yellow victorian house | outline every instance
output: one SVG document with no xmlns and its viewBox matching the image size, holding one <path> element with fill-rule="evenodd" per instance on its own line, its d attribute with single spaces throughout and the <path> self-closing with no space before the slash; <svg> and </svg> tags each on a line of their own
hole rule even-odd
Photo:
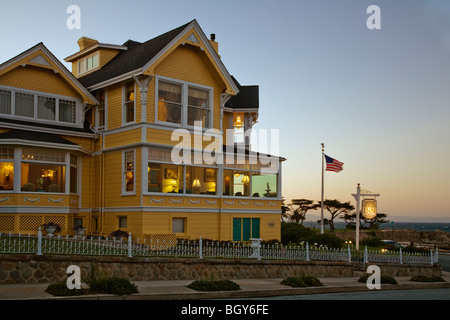
<svg viewBox="0 0 450 320">
<path fill-rule="evenodd" d="M 244 241 L 250 238 L 280 239 L 281 187 L 281 162 L 285 159 L 251 151 L 250 132 L 259 115 L 259 87 L 242 85 L 229 74 L 220 57 L 214 34 L 208 40 L 197 21 L 193 21 L 143 43 L 130 40 L 121 45 L 108 44 L 84 37 L 77 42 L 80 50 L 64 59 L 73 65 L 70 73 L 42 43 L 0 65 L 0 232 L 36 233 L 39 226 L 46 222 L 55 222 L 62 226 L 61 234 L 71 234 L 74 226 L 84 226 L 90 235 L 106 235 L 118 229 L 132 233 L 133 238 L 171 239 L 176 238 Z"/>
</svg>

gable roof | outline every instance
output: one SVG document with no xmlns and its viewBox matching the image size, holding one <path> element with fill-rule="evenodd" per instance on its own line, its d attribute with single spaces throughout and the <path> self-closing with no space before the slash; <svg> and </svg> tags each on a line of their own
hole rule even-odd
<svg viewBox="0 0 450 320">
<path fill-rule="evenodd" d="M 142 74 L 165 53 L 171 50 L 175 43 L 181 39 L 190 30 L 194 28 L 196 30 L 210 55 L 219 69 L 228 85 L 235 94 L 239 91 L 237 87 L 219 57 L 217 53 L 211 45 L 195 19 L 190 22 L 147 41 L 142 43 L 131 40 L 126 41 L 122 46 L 127 48 L 127 50 L 122 51 L 104 66 L 99 70 L 86 75 L 78 79 L 83 85 L 91 90 L 95 90 L 104 86 L 130 78 Z"/>
<path fill-rule="evenodd" d="M 5 62 L 0 65 L 0 75 L 7 73 L 20 65 L 24 65 L 28 64 L 53 70 L 55 73 L 59 73 L 62 77 L 74 90 L 78 92 L 85 102 L 92 104 L 98 104 L 97 100 L 75 77 L 50 51 L 42 42 L 40 42 L 34 46 Z"/>
</svg>

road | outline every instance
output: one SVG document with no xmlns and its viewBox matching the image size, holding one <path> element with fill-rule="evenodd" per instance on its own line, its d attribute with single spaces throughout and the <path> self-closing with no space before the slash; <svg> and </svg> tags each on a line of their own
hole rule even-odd
<svg viewBox="0 0 450 320">
<path fill-rule="evenodd" d="M 432 289 L 410 290 L 380 290 L 364 292 L 333 293 L 302 295 L 283 296 L 267 298 L 269 300 L 450 300 L 450 288 L 445 288 L 441 289 Z"/>
</svg>

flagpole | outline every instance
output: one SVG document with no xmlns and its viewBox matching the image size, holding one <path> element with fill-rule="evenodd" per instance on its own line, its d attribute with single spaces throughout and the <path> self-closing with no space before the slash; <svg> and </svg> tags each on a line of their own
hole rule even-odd
<svg viewBox="0 0 450 320">
<path fill-rule="evenodd" d="M 323 207 L 324 197 L 324 143 L 321 143 L 322 147 L 322 176 L 321 195 L 321 234 L 325 233 L 324 232 L 324 224 L 323 213 L 324 205 Z"/>
</svg>

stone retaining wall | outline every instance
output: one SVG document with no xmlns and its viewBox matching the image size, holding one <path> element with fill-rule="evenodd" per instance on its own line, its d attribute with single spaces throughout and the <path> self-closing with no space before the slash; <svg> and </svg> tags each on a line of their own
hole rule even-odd
<svg viewBox="0 0 450 320">
<path fill-rule="evenodd" d="M 109 276 L 121 276 L 133 281 L 164 280 L 201 280 L 237 279 L 254 278 L 282 278 L 297 275 L 301 272 L 318 277 L 353 277 L 353 265 L 345 262 L 317 262 L 293 261 L 222 259 L 174 258 L 143 258 L 68 256 L 46 255 L 41 256 L 31 255 L 2 255 L 0 257 L 0 284 L 17 283 L 50 283 L 67 278 L 66 273 L 68 265 L 75 265 L 79 266 L 83 274 L 89 270 L 92 263 L 96 265 L 100 271 Z M 390 266 L 386 265 L 382 270 L 382 274 L 407 276 L 416 274 L 431 275 L 440 275 L 440 266 L 408 266 L 404 265 Z"/>
</svg>

